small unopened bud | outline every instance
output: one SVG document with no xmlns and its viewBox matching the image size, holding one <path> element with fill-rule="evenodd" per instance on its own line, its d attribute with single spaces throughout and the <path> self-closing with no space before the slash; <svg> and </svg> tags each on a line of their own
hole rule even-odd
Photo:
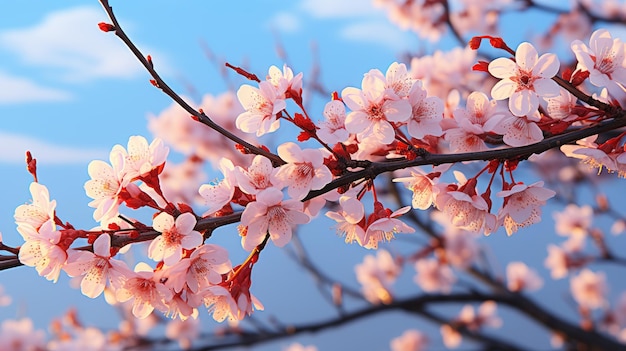
<svg viewBox="0 0 626 351">
<path fill-rule="evenodd" d="M 477 71 L 489 72 L 488 71 L 488 69 L 489 63 L 485 61 L 478 61 L 472 68 L 472 70 Z"/>
<path fill-rule="evenodd" d="M 472 37 L 468 44 L 469 46 L 472 50 L 476 50 L 480 47 L 482 39 L 481 37 Z"/>
<path fill-rule="evenodd" d="M 107 23 L 103 22 L 99 22 L 98 25 L 99 29 L 104 32 L 108 32 L 115 31 L 116 29 L 114 25 Z"/>
</svg>

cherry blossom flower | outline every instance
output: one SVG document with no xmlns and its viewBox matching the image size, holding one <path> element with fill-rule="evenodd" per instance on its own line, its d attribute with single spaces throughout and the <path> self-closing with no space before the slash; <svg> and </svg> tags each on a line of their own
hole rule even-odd
<svg viewBox="0 0 626 351">
<path fill-rule="evenodd" d="M 433 259 L 421 259 L 415 262 L 415 269 L 417 273 L 414 278 L 415 283 L 423 290 L 427 292 L 438 292 L 449 293 L 451 290 L 453 285 L 456 281 L 456 277 L 451 269 L 448 265 L 442 263 L 437 259 L 431 258 Z"/>
<path fill-rule="evenodd" d="M 181 163 L 177 164 L 171 162 L 167 162 L 160 176 L 160 183 L 164 198 L 168 199 L 171 203 L 186 203 L 188 204 L 199 203 L 201 199 L 198 190 L 201 184 L 207 180 L 207 175 L 203 170 L 204 162 L 200 159 L 196 157 L 190 157 Z"/>
<path fill-rule="evenodd" d="M 377 251 L 376 256 L 370 255 L 366 255 L 362 263 L 355 266 L 355 270 L 357 279 L 362 286 L 362 290 L 366 299 L 372 303 L 377 304 L 382 303 L 387 304 L 391 303 L 393 299 L 392 295 L 391 288 L 397 277 L 401 271 L 401 267 L 396 263 L 391 255 L 388 251 L 382 249 Z"/>
<path fill-rule="evenodd" d="M 276 117 L 279 112 L 286 108 L 285 100 L 279 96 L 275 88 L 271 82 L 264 81 L 259 83 L 259 89 L 248 85 L 242 85 L 237 92 L 237 96 L 246 111 L 237 116 L 236 123 L 237 128 L 246 133 L 255 133 L 259 136 L 272 132 L 278 129 L 280 125 L 280 120 Z"/>
<path fill-rule="evenodd" d="M 423 139 L 426 135 L 439 136 L 444 135 L 440 123 L 443 119 L 444 105 L 442 100 L 435 96 L 427 97 L 427 91 L 422 86 L 421 82 L 417 81 L 413 86 L 409 93 L 408 100 L 411 106 L 411 116 L 407 123 L 408 133 L 412 136 L 418 139 Z"/>
<path fill-rule="evenodd" d="M 372 138 L 382 144 L 389 144 L 395 139 L 395 130 L 390 122 L 404 122 L 411 116 L 411 107 L 408 101 L 404 99 L 398 99 L 394 96 L 389 96 L 386 92 L 385 86 L 386 84 L 384 77 L 380 71 L 376 70 L 372 70 L 365 75 L 362 81 L 362 89 L 358 89 L 353 87 L 347 87 L 342 92 L 342 99 L 347 106 L 352 110 L 346 117 L 345 124 L 346 130 L 351 133 L 356 133 L 359 140 Z"/>
<path fill-rule="evenodd" d="M 397 218 L 410 210 L 410 206 L 407 206 L 390 213 L 391 211 L 387 209 L 385 211 L 386 214 L 377 219 L 371 223 L 368 224 L 365 233 L 362 244 L 363 247 L 370 249 L 378 249 L 378 242 L 391 241 L 397 233 L 413 233 L 415 230 Z"/>
<path fill-rule="evenodd" d="M 221 209 L 228 204 L 229 204 L 233 197 L 237 185 L 234 164 L 228 159 L 224 158 L 220 160 L 219 167 L 224 177 L 219 183 L 204 184 L 199 187 L 199 193 L 209 208 L 204 214 L 205 216 L 213 214 Z"/>
<path fill-rule="evenodd" d="M 598 174 L 600 174 L 605 166 L 609 172 L 613 172 L 619 169 L 613 154 L 604 150 L 597 148 L 600 146 L 594 142 L 597 138 L 597 134 L 593 136 L 575 141 L 577 145 L 562 145 L 560 149 L 566 156 L 581 159 L 582 163 L 587 165 L 591 168 L 598 168 Z"/>
<path fill-rule="evenodd" d="M 554 279 L 559 279 L 564 278 L 568 274 L 570 266 L 570 259 L 569 252 L 558 246 L 549 243 L 547 250 L 548 250 L 548 256 L 544 262 L 545 266 L 551 271 L 551 277 Z"/>
<path fill-rule="evenodd" d="M 236 178 L 236 182 L 241 190 L 245 193 L 255 195 L 266 188 L 273 187 L 280 187 L 280 182 L 276 177 L 277 169 L 273 168 L 271 161 L 265 157 L 260 155 L 254 157 L 251 165 L 246 170 L 241 167 L 236 167 L 234 174 Z"/>
<path fill-rule="evenodd" d="M 268 72 L 267 81 L 271 83 L 275 88 L 278 96 L 284 99 L 291 97 L 294 98 L 300 98 L 302 91 L 302 83 L 303 73 L 301 72 L 294 76 L 292 69 L 285 64 L 284 63 L 282 72 L 277 66 L 271 66 Z"/>
<path fill-rule="evenodd" d="M 443 342 L 446 348 L 452 349 L 457 348 L 461 344 L 462 340 L 462 335 L 456 330 L 451 326 L 447 324 L 443 324 L 440 328 L 440 334 L 441 332 Z"/>
<path fill-rule="evenodd" d="M 534 291 L 540 289 L 543 284 L 543 281 L 539 275 L 535 271 L 531 269 L 523 262 L 510 262 L 507 266 L 506 270 L 507 282 L 507 287 L 510 291 L 519 292 L 523 290 L 530 291 Z"/>
<path fill-rule="evenodd" d="M 70 250 L 68 254 L 68 259 L 66 265 L 62 268 L 69 276 L 73 277 L 82 276 L 80 284 L 82 293 L 90 298 L 94 298 L 100 295 L 104 290 L 107 282 L 114 288 L 119 288 L 123 283 L 126 277 L 130 275 L 130 270 L 123 261 L 112 259 L 111 250 L 111 237 L 107 234 L 102 234 L 93 242 L 93 252 L 78 250 Z"/>
<path fill-rule="evenodd" d="M 211 285 L 215 285 L 222 282 L 222 275 L 231 271 L 232 267 L 230 260 L 228 258 L 228 252 L 222 247 L 212 244 L 205 244 L 194 250 L 191 255 L 172 266 L 170 270 L 171 274 L 168 278 L 168 282 L 173 286 L 174 291 L 181 292 L 185 284 L 191 292 L 195 293 Z"/>
<path fill-rule="evenodd" d="M 89 203 L 89 206 L 95 208 L 93 218 L 97 221 L 103 221 L 117 216 L 119 207 L 122 201 L 119 196 L 124 187 L 128 184 L 128 179 L 124 180 L 122 172 L 125 160 L 124 155 L 120 150 L 114 148 L 110 154 L 110 165 L 103 161 L 97 160 L 91 161 L 88 166 L 88 173 L 91 179 L 86 182 L 84 186 L 87 195 L 94 200 Z"/>
<path fill-rule="evenodd" d="M 7 351 L 25 351 L 46 350 L 45 338 L 45 334 L 43 330 L 35 330 L 32 320 L 28 318 L 22 318 L 18 320 L 4 319 L 0 325 L 0 340 L 2 340 L 2 345 L 0 348 Z"/>
<path fill-rule="evenodd" d="M 71 337 L 69 333 L 64 333 L 62 338 L 49 342 L 47 346 L 49 351 L 70 351 L 74 350 L 89 351 L 116 351 L 124 349 L 118 342 L 111 340 L 99 329 L 94 327 L 88 327 L 86 328 L 73 328 Z"/>
<path fill-rule="evenodd" d="M 521 183 L 515 184 L 508 190 L 499 191 L 496 195 L 504 198 L 504 203 L 498 214 L 499 219 L 503 222 L 508 236 L 510 236 L 520 228 L 518 227 L 524 227 L 541 221 L 541 206 L 545 205 L 546 201 L 555 195 L 555 191 L 543 187 L 544 183 L 542 180 L 529 185 Z"/>
<path fill-rule="evenodd" d="M 503 135 L 503 140 L 507 145 L 515 147 L 529 145 L 540 141 L 544 139 L 543 132 L 536 123 L 542 118 L 536 110 L 533 115 L 525 116 L 514 116 L 509 113 L 499 115 L 492 118 L 484 125 L 485 129 L 492 132 Z"/>
<path fill-rule="evenodd" d="M 291 240 L 292 234 L 292 226 L 298 224 L 303 224 L 308 223 L 310 219 L 306 214 L 302 212 L 303 206 L 300 201 L 291 199 L 283 201 L 283 195 L 281 191 L 275 188 L 269 188 L 258 193 L 256 201 L 248 204 L 242 214 L 241 220 L 241 224 L 247 227 L 247 231 L 246 235 L 242 237 L 242 245 L 245 250 L 251 251 L 264 240 L 265 236 L 269 233 L 270 237 L 274 244 L 280 247 L 284 246 Z"/>
<path fill-rule="evenodd" d="M 11 296 L 7 295 L 4 290 L 5 290 L 3 286 L 1 284 L 0 286 L 0 307 L 2 307 L 7 306 L 11 304 L 12 300 Z M 1 239 L 0 241 L 1 243 Z"/>
<path fill-rule="evenodd" d="M 263 306 L 253 295 L 249 294 L 249 299 L 243 294 L 239 295 L 237 299 L 235 299 L 229 290 L 220 285 L 215 285 L 203 290 L 204 298 L 204 303 L 210 313 L 216 321 L 221 322 L 228 318 L 229 321 L 234 322 L 242 320 L 247 315 L 251 315 L 253 306 L 258 310 L 262 310 Z"/>
<path fill-rule="evenodd" d="M 29 187 L 32 197 L 32 203 L 18 206 L 15 210 L 14 218 L 17 225 L 27 224 L 37 229 L 44 223 L 50 219 L 54 220 L 55 216 L 56 200 L 50 200 L 48 189 L 43 185 L 36 182 L 32 182 Z"/>
<path fill-rule="evenodd" d="M 446 261 L 456 267 L 463 268 L 467 268 L 473 264 L 479 252 L 478 246 L 476 242 L 477 236 L 475 233 L 452 227 L 457 230 L 446 230 L 444 233 L 444 245 Z"/>
<path fill-rule="evenodd" d="M 337 223 L 336 228 L 338 233 L 345 236 L 345 243 L 351 243 L 356 241 L 361 245 L 363 245 L 365 236 L 365 231 L 362 225 L 364 222 L 364 208 L 363 203 L 354 197 L 345 195 L 339 198 L 339 203 L 341 207 L 341 211 L 327 211 L 326 216 L 336 221 Z"/>
<path fill-rule="evenodd" d="M 428 343 L 428 337 L 424 334 L 416 330 L 406 330 L 402 335 L 391 340 L 390 347 L 392 351 L 421 351 L 426 350 Z"/>
<path fill-rule="evenodd" d="M 488 132 L 484 127 L 485 123 L 494 116 L 502 113 L 494 100 L 489 100 L 487 96 L 481 92 L 473 92 L 467 97 L 466 108 L 457 108 L 453 113 L 454 120 L 457 122 L 457 127 L 446 130 L 444 138 L 450 143 L 450 148 L 452 152 L 474 152 L 483 151 L 488 149 L 483 139 L 484 134 Z"/>
<path fill-rule="evenodd" d="M 466 326 L 469 330 L 478 330 L 484 326 L 488 326 L 494 328 L 499 328 L 502 324 L 502 320 L 496 315 L 497 305 L 494 301 L 484 301 L 478 308 L 477 314 L 474 312 L 474 308 L 470 305 L 466 305 L 461 311 L 457 320 Z"/>
<path fill-rule="evenodd" d="M 595 273 L 588 269 L 583 269 L 579 274 L 571 278 L 570 283 L 570 290 L 575 301 L 582 307 L 591 309 L 602 308 L 607 305 L 606 296 L 607 292 L 606 279 L 603 272 Z"/>
<path fill-rule="evenodd" d="M 626 83 L 626 69 L 624 62 L 626 57 L 625 52 L 625 44 L 618 38 L 612 38 L 611 34 L 605 29 L 599 29 L 592 33 L 589 43 L 589 47 L 579 40 L 572 41 L 571 48 L 578 61 L 577 69 L 583 71 L 589 71 L 589 81 L 594 85 L 598 87 L 606 87 L 611 95 L 616 99 L 620 100 L 626 97 L 626 90 L 624 86 Z"/>
<path fill-rule="evenodd" d="M 172 320 L 168 322 L 165 331 L 165 336 L 171 340 L 177 340 L 180 348 L 186 350 L 191 348 L 193 340 L 197 339 L 200 334 L 200 320 L 193 318 L 183 320 L 177 319 Z"/>
<path fill-rule="evenodd" d="M 594 213 L 592 207 L 588 205 L 580 207 L 574 204 L 570 204 L 565 207 L 564 212 L 555 212 L 553 215 L 555 222 L 555 229 L 557 234 L 569 237 L 568 241 L 564 244 L 569 250 L 574 252 L 581 251 L 584 247 L 586 239 L 590 231 Z"/>
<path fill-rule="evenodd" d="M 305 346 L 299 343 L 293 343 L 286 348 L 281 351 L 318 351 L 318 349 L 313 345 Z"/>
<path fill-rule="evenodd" d="M 409 97 L 409 94 L 412 88 L 417 81 L 416 79 L 411 76 L 408 72 L 405 64 L 403 63 L 393 62 L 388 68 L 385 75 L 385 80 L 386 82 L 385 87 L 392 90 L 395 95 L 400 99 Z"/>
<path fill-rule="evenodd" d="M 476 193 L 475 182 L 469 183 L 461 172 L 455 171 L 454 173 L 461 186 L 455 190 L 448 189 L 447 185 L 441 182 L 437 185 L 440 189 L 436 198 L 435 203 L 438 209 L 446 214 L 452 224 L 459 228 L 468 230 L 474 232 L 485 230 L 487 234 L 496 229 L 496 217 L 488 212 L 488 205 L 484 198 Z"/>
<path fill-rule="evenodd" d="M 438 189 L 434 186 L 438 178 L 437 173 L 426 174 L 422 169 L 415 167 L 410 170 L 411 177 L 394 178 L 393 181 L 405 183 L 405 186 L 412 191 L 412 207 L 416 209 L 426 210 L 433 204 L 435 197 L 435 192 Z"/>
<path fill-rule="evenodd" d="M 575 114 L 573 109 L 577 106 L 577 98 L 566 90 L 560 87 L 560 92 L 558 96 L 552 97 L 546 99 L 547 103 L 547 107 L 546 108 L 547 112 L 550 117 L 558 120 L 569 121 L 577 119 L 578 115 Z"/>
<path fill-rule="evenodd" d="M 20 248 L 18 257 L 21 263 L 31 267 L 35 267 L 40 276 L 45 276 L 48 280 L 57 281 L 61 270 L 67 259 L 67 254 L 66 250 L 59 246 L 61 236 L 61 232 L 57 230 L 53 220 L 48 220 L 38 229 L 26 224 L 21 225 L 17 229 L 26 242 Z"/>
<path fill-rule="evenodd" d="M 494 77 L 502 79 L 491 90 L 492 97 L 497 100 L 509 99 L 509 109 L 514 115 L 519 117 L 534 114 L 539 108 L 539 98 L 558 96 L 560 90 L 556 82 L 550 80 L 558 73 L 560 62 L 555 54 L 544 54 L 539 57 L 537 51 L 530 43 L 524 42 L 519 45 L 516 51 L 515 61 L 508 58 L 498 58 L 489 63 L 488 70 Z"/>
<path fill-rule="evenodd" d="M 137 318 L 143 319 L 149 316 L 155 308 L 161 311 L 167 310 L 166 302 L 172 299 L 173 295 L 172 291 L 159 281 L 161 280 L 146 263 L 140 262 L 136 266 L 133 274 L 126 279 L 122 287 L 116 290 L 116 297 L 118 301 L 123 302 L 133 300 L 132 314 Z"/>
<path fill-rule="evenodd" d="M 323 114 L 326 119 L 318 124 L 319 128 L 317 131 L 317 136 L 324 142 L 331 145 L 348 141 L 349 137 L 349 134 L 345 127 L 346 114 L 345 105 L 340 100 L 333 100 L 325 104 Z"/>
<path fill-rule="evenodd" d="M 147 174 L 164 163 L 169 152 L 169 148 L 165 146 L 163 142 L 160 138 L 156 138 L 149 144 L 143 136 L 130 136 L 126 149 L 120 145 L 114 145 L 112 152 L 119 152 L 124 159 L 124 166 L 121 172 L 122 174 L 120 178 L 130 181 L 139 177 Z"/>
<path fill-rule="evenodd" d="M 175 219 L 172 215 L 162 212 L 153 219 L 153 228 L 162 234 L 154 239 L 150 244 L 148 251 L 148 256 L 155 261 L 159 261 L 163 260 L 166 265 L 173 265 L 182 259 L 183 249 L 190 250 L 202 244 L 203 240 L 202 234 L 193 229 L 197 223 L 195 216 L 191 213 L 183 213 Z"/>
<path fill-rule="evenodd" d="M 296 143 L 289 142 L 279 146 L 277 149 L 278 155 L 287 163 L 281 166 L 276 174 L 276 178 L 282 181 L 288 188 L 288 193 L 290 197 L 297 200 L 301 200 L 307 195 L 310 190 L 318 190 L 322 188 L 332 180 L 332 175 L 327 166 L 323 164 L 323 156 L 320 150 L 314 149 L 306 149 L 302 150 Z"/>
</svg>

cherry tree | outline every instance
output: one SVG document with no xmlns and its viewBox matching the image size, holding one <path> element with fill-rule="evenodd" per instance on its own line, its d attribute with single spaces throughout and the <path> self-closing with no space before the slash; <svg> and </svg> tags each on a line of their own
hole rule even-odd
<svg viewBox="0 0 626 351">
<path fill-rule="evenodd" d="M 626 291 L 620 282 L 626 257 L 620 250 L 626 219 L 618 204 L 626 169 L 626 111 L 626 44 L 622 39 L 626 5 L 617 1 L 580 0 L 563 9 L 531 0 L 471 1 L 373 1 L 394 24 L 436 44 L 445 35 L 457 41 L 454 49 L 423 54 L 407 53 L 403 60 L 364 72 L 362 77 L 339 87 L 325 87 L 317 76 L 308 76 L 281 62 L 260 73 L 225 61 L 224 67 L 247 81 L 219 96 L 206 96 L 201 103 L 192 103 L 169 86 L 154 66 L 159 59 L 141 51 L 127 34 L 107 0 L 100 1 L 109 21 L 94 24 L 106 35 L 117 35 L 150 75 L 146 89 L 158 89 L 172 99 L 172 106 L 149 120 L 150 137 L 136 135 L 113 143 L 108 160 L 92 160 L 84 186 L 97 227 L 77 228 L 69 214 L 61 212 L 37 166 L 36 155 L 26 154 L 26 167 L 32 179 L 29 201 L 15 209 L 16 232 L 3 236 L 21 236 L 23 243 L 13 247 L 0 240 L 0 270 L 34 268 L 39 276 L 56 283 L 62 274 L 72 277 L 85 299 L 100 297 L 123 314 L 123 323 L 114 331 L 80 323 L 81 310 L 67 313 L 68 323 L 54 324 L 52 336 L 43 334 L 27 316 L 0 324 L 0 350 L 113 350 L 175 348 L 213 350 L 289 339 L 289 350 L 317 350 L 316 346 L 297 343 L 298 335 L 318 333 L 398 311 L 410 317 L 409 323 L 393 322 L 396 337 L 387 342 L 391 350 L 453 349 L 463 345 L 477 348 L 514 350 L 558 348 L 588 350 L 626 350 Z M 289 277 L 260 280 L 254 276 L 271 255 L 284 253 L 315 282 L 320 296 L 334 312 L 324 318 L 308 318 L 295 323 L 265 307 L 256 287 L 265 284 L 285 292 L 291 309 L 307 303 L 308 296 L 289 296 Z M 546 32 L 517 44 L 500 36 L 501 20 L 512 13 L 523 17 L 534 10 L 552 15 L 553 21 Z M 521 242 L 547 220 L 555 221 L 549 245 L 534 250 L 543 252 L 543 261 L 521 261 L 493 254 L 507 240 Z M 333 253 L 357 247 L 362 257 L 349 277 L 338 276 L 331 268 L 337 259 L 308 249 L 315 235 L 332 236 Z M 209 182 L 202 175 L 207 166 L 220 170 L 216 179 Z M 564 298 L 569 311 L 542 302 Z M 524 339 L 526 327 L 545 337 Z M 181 164 L 170 160 L 174 151 L 186 157 Z M 551 50 L 564 39 L 568 50 Z M 149 332 L 158 324 L 164 325 L 165 333 Z M 0 289 L 0 305 L 11 303 Z M 206 329 L 200 321 L 210 319 L 213 327 Z M 237 243 L 226 248 L 223 240 Z"/>
</svg>

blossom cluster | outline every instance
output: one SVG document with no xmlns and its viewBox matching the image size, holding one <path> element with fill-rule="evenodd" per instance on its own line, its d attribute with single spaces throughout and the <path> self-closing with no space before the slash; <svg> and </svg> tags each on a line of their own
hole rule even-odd
<svg viewBox="0 0 626 351">
<path fill-rule="evenodd" d="M 126 147 L 114 145 L 107 161 L 93 160 L 87 169 L 91 179 L 84 184 L 98 227 L 88 230 L 77 229 L 59 218 L 47 188 L 35 180 L 30 187 L 32 203 L 19 206 L 15 212 L 16 228 L 26 242 L 19 248 L 19 260 L 54 282 L 62 271 L 80 281 L 81 292 L 92 299 L 106 293 L 109 303 L 128 303 L 134 316 L 144 320 L 156 310 L 182 320 L 197 316 L 203 304 L 216 321 L 238 321 L 263 306 L 250 291 L 252 270 L 266 244 L 283 247 L 291 241 L 296 229 L 325 211 L 347 243 L 355 243 L 367 249 L 377 249 L 380 244 L 416 230 L 402 218 L 412 210 L 432 210 L 432 217 L 447 228 L 439 245 L 411 260 L 416 272 L 414 282 L 425 292 L 451 293 L 457 280 L 452 267 L 467 268 L 478 254 L 473 239 L 478 234 L 493 234 L 502 227 L 508 235 L 542 220 L 542 208 L 556 193 L 541 182 L 526 183 L 515 179 L 517 167 L 526 157 L 497 158 L 484 163 L 470 178 L 447 162 L 428 162 L 429 156 L 467 154 L 534 145 L 568 130 L 596 125 L 612 117 L 596 105 L 577 102 L 587 81 L 597 92 L 596 101 L 615 108 L 626 99 L 625 44 L 603 29 L 593 33 L 588 44 L 576 40 L 570 45 L 578 63 L 565 70 L 554 53 L 539 54 L 533 45 L 524 41 L 513 51 L 501 39 L 489 36 L 473 38 L 468 49 L 455 53 L 463 64 L 449 70 L 470 70 L 467 58 L 475 60 L 475 51 L 484 39 L 510 55 L 476 63 L 473 74 L 488 74 L 492 85 L 485 89 L 451 92 L 438 75 L 425 69 L 427 60 L 391 64 L 385 72 L 374 68 L 363 75 L 360 87 L 347 87 L 333 94 L 320 113 L 324 118 L 314 122 L 303 101 L 303 73 L 296 74 L 287 66 L 271 66 L 265 79 L 216 99 L 207 98 L 202 113 L 227 116 L 219 123 L 239 137 L 257 144 L 262 136 L 278 131 L 282 123 L 292 123 L 300 132 L 296 140 L 278 144 L 274 152 L 264 145 L 230 148 L 219 143 L 225 139 L 218 132 L 208 136 L 170 117 L 181 112 L 171 109 L 150 120 L 150 128 L 159 136 L 150 143 L 141 136 L 131 136 Z M 393 300 L 392 286 L 402 267 L 387 251 L 380 250 L 355 268 L 364 297 L 370 302 L 388 304 Z M 596 168 L 626 174 L 624 143 L 622 134 L 599 143 L 594 136 L 561 147 L 563 153 Z M 393 182 L 403 184 L 411 193 L 402 194 L 411 205 L 390 209 L 374 173 L 367 173 L 372 165 L 407 164 L 419 160 L 437 167 L 396 167 Z M 572 280 L 573 298 L 582 306 L 591 310 L 605 305 L 603 276 L 584 270 Z M 245 262 L 233 266 L 226 249 L 208 242 L 215 227 L 236 222 L 242 249 L 249 253 Z M 513 262 L 506 269 L 506 289 L 515 293 L 539 289 L 543 282 L 525 263 Z M 468 305 L 454 323 L 468 329 L 499 325 L 494 302 L 485 302 L 476 312 Z M 164 140 L 190 156 L 183 172 L 190 182 L 170 181 L 178 172 L 165 165 L 169 151 Z M 546 263 L 555 278 L 564 276 L 570 266 L 560 247 L 553 249 Z M 132 270 L 127 261 L 115 258 L 142 241 L 152 264 L 138 262 Z M 213 161 L 223 176 L 205 184 L 196 159 Z M 148 208 L 154 211 L 150 224 L 133 219 L 120 212 L 122 205 L 130 209 Z M 461 341 L 456 329 L 446 324 L 441 331 L 451 348 Z M 567 246 L 571 253 L 580 248 L 582 235 L 573 234 Z M 423 345 L 420 336 L 408 334 L 402 338 Z M 204 206 L 198 215 L 192 206 L 197 199 Z M 437 15 L 443 10 L 437 6 L 424 6 Z M 399 21 L 408 9 L 394 9 Z M 76 247 L 79 241 L 87 241 L 87 247 Z M 292 103 L 299 112 L 290 113 Z M 419 22 L 405 25 L 419 28 Z M 185 123 L 198 123 L 188 117 Z"/>
</svg>

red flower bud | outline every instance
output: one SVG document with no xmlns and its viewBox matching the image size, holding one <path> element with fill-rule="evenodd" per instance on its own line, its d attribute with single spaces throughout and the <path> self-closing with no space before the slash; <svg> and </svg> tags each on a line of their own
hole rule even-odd
<svg viewBox="0 0 626 351">
<path fill-rule="evenodd" d="M 99 22 L 98 25 L 99 29 L 104 32 L 109 32 L 114 31 L 116 30 L 115 26 L 114 26 L 111 24 L 103 22 Z"/>
</svg>

